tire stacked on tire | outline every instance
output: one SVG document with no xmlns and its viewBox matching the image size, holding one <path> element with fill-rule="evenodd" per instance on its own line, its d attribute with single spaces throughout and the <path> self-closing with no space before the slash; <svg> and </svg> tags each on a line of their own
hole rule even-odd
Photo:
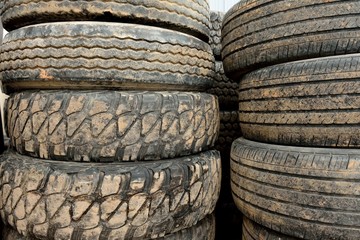
<svg viewBox="0 0 360 240">
<path fill-rule="evenodd" d="M 237 92 L 238 84 L 227 77 L 224 72 L 223 63 L 221 59 L 221 27 L 224 16 L 224 12 L 216 12 L 212 11 L 210 15 L 210 45 L 216 60 L 215 67 L 215 80 L 213 86 L 208 91 L 208 93 L 216 95 L 219 100 L 220 114 L 220 130 L 218 139 L 214 148 L 221 152 L 222 166 L 222 183 L 220 196 L 216 207 L 217 227 L 217 235 L 222 238 L 231 239 L 237 239 L 241 238 L 241 231 L 236 227 L 242 220 L 241 214 L 237 209 L 231 196 L 230 179 L 230 157 L 231 143 L 241 136 L 240 125 L 238 119 L 238 96 Z"/>
<path fill-rule="evenodd" d="M 234 199 L 238 207 L 246 215 L 243 239 L 357 239 L 360 233 L 359 205 L 360 143 L 359 96 L 360 92 L 359 77 L 359 29 L 358 19 L 360 14 L 358 1 L 276 1 L 266 0 L 256 1 L 251 0 L 238 2 L 225 16 L 222 31 L 222 54 L 226 74 L 233 79 L 239 81 L 239 121 L 244 138 L 240 138 L 233 143 L 231 155 L 231 184 Z"/>
<path fill-rule="evenodd" d="M 212 149 L 219 133 L 219 109 L 217 97 L 203 92 L 212 84 L 214 73 L 214 59 L 207 41 L 209 34 L 209 7 L 207 1 L 111 1 L 9 1 L 4 2 L 2 12 L 4 28 L 10 30 L 1 47 L 0 75 L 4 91 L 10 95 L 6 107 L 6 126 L 12 149 L 1 156 L 0 171 L 0 214 L 4 223 L 26 239 L 148 239 L 153 238 L 180 239 L 186 236 L 199 236 L 203 239 L 214 239 L 214 230 L 205 218 L 213 212 L 220 192 L 221 172 L 220 152 Z M 8 234 L 9 239 L 14 238 L 14 234 Z"/>
</svg>

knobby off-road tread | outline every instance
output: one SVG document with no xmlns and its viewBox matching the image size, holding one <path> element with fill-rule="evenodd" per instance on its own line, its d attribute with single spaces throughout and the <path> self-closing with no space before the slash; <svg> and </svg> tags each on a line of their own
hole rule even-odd
<svg viewBox="0 0 360 240">
<path fill-rule="evenodd" d="M 359 106 L 360 84 L 358 80 L 360 76 L 360 55 L 354 54 L 325 58 L 321 58 L 304 61 L 292 62 L 264 68 L 246 75 L 240 82 L 239 98 L 240 118 L 241 127 L 244 137 L 256 141 L 288 145 L 334 147 L 360 147 L 360 110 Z"/>
<path fill-rule="evenodd" d="M 104 162 L 149 160 L 164 159 L 197 153 L 213 146 L 219 134 L 219 113 L 217 99 L 214 95 L 203 93 L 175 92 L 105 91 L 25 91 L 10 96 L 7 102 L 7 130 L 11 140 L 12 147 L 22 154 L 48 159 Z"/>
<path fill-rule="evenodd" d="M 1 156 L 0 175 L 0 213 L 4 222 L 14 228 L 22 235 L 36 237 L 40 239 L 97 239 L 101 240 L 122 239 L 141 239 L 161 237 L 192 226 L 213 212 L 220 191 L 221 171 L 220 154 L 216 151 L 210 151 L 182 158 L 158 162 L 144 163 L 101 164 L 91 163 L 69 163 L 45 160 L 41 161 L 11 152 L 7 152 Z"/>
<path fill-rule="evenodd" d="M 135 23 L 157 26 L 172 29 L 190 34 L 206 41 L 209 37 L 209 18 L 210 12 L 207 0 L 170 0 L 166 1 L 160 0 L 143 0 L 139 1 L 125 0 L 112 0 L 108 1 L 102 0 L 83 1 L 61 0 L 5 0 L 2 13 L 4 26 L 8 31 L 29 25 L 48 22 L 69 21 L 113 21 Z"/>
<path fill-rule="evenodd" d="M 211 11 L 210 16 L 210 37 L 209 42 L 216 60 L 217 60 L 221 61 L 221 48 L 222 50 L 221 41 L 221 32 L 222 22 L 224 17 L 224 13 L 222 12 L 215 11 Z"/>
<path fill-rule="evenodd" d="M 215 240 L 215 218 L 212 214 L 204 219 L 194 226 L 186 229 L 181 230 L 175 233 L 167 235 L 163 237 L 156 239 L 159 240 L 184 240 L 188 239 L 201 240 Z M 8 227 L 3 230 L 2 240 L 38 240 L 34 238 L 29 236 L 26 237 L 21 235 L 15 230 L 9 227 Z"/>
<path fill-rule="evenodd" d="M 7 34 L 1 47 L 0 64 L 0 76 L 6 93 L 27 89 L 115 89 L 113 88 L 144 90 L 154 89 L 161 90 L 196 90 L 203 91 L 212 85 L 214 74 L 214 59 L 209 44 L 189 35 L 169 30 L 159 28 L 133 24 L 92 22 L 66 22 L 35 25 L 15 30 Z"/>
<path fill-rule="evenodd" d="M 355 0 L 346 1 L 334 0 L 325 1 L 309 0 L 250 0 L 241 1 L 230 10 L 225 16 L 222 31 L 222 44 L 223 48 L 222 55 L 224 62 L 225 70 L 231 78 L 239 80 L 240 75 L 251 70 L 257 69 L 263 66 L 295 60 L 306 59 L 324 56 L 329 56 L 359 52 L 360 46 L 360 38 L 357 33 L 359 29 L 360 2 Z"/>
<path fill-rule="evenodd" d="M 264 226 L 287 235 L 303 239 L 356 239 L 360 233 L 359 203 L 360 185 L 358 180 L 360 176 L 360 149 L 307 148 L 293 147 L 258 143 L 243 139 L 238 139 L 233 143 L 231 161 L 231 185 L 235 202 L 239 209 L 250 219 Z"/>
<path fill-rule="evenodd" d="M 229 110 L 234 110 L 238 108 L 238 83 L 237 83 L 226 77 L 226 76 L 224 72 L 223 63 L 220 61 L 216 61 L 215 64 L 215 76 L 213 85 L 207 92 L 214 95 L 218 96 L 220 109 L 224 111 Z"/>
<path fill-rule="evenodd" d="M 215 148 L 220 151 L 225 153 L 226 152 L 227 152 L 227 156 L 229 156 L 232 142 L 234 141 L 241 136 L 241 133 L 239 121 L 239 115 L 237 111 L 220 111 L 220 125 L 219 136 L 215 144 Z"/>
<path fill-rule="evenodd" d="M 243 228 L 242 226 L 243 233 L 242 240 L 300 240 L 297 238 L 295 238 L 281 234 L 258 224 L 245 217 L 243 219 Z"/>
</svg>

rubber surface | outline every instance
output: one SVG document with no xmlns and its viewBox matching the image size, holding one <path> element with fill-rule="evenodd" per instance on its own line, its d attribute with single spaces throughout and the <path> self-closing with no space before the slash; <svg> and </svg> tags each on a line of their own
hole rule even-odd
<svg viewBox="0 0 360 240">
<path fill-rule="evenodd" d="M 226 77 L 225 73 L 224 72 L 223 63 L 220 61 L 216 61 L 215 66 L 215 74 L 214 83 L 213 85 L 207 92 L 214 95 L 218 96 L 219 100 L 219 105 L 221 110 L 225 111 L 238 109 L 238 83 L 237 83 Z"/>
<path fill-rule="evenodd" d="M 288 145 L 354 148 L 360 146 L 360 127 L 359 104 L 360 84 L 358 80 L 360 76 L 360 54 L 344 55 L 328 58 L 321 58 L 278 65 L 258 70 L 247 75 L 241 80 L 239 91 L 241 128 L 245 138 L 257 141 Z"/>
<path fill-rule="evenodd" d="M 298 238 L 295 238 L 288 236 L 282 234 L 269 229 L 262 226 L 256 223 L 245 217 L 243 219 L 243 233 L 242 240 L 298 240 Z"/>
<path fill-rule="evenodd" d="M 41 23 L 65 21 L 111 21 L 135 23 L 151 25 L 172 29 L 188 33 L 206 40 L 209 36 L 209 6 L 207 0 L 170 0 L 166 1 L 160 0 L 143 0 L 139 1 L 125 0 L 112 0 L 108 1 L 102 0 L 81 1 L 61 0 L 6 0 L 2 11 L 4 28 L 9 31 L 29 25 Z"/>
<path fill-rule="evenodd" d="M 209 42 L 216 60 L 220 60 L 221 62 L 221 52 L 222 48 L 221 41 L 221 32 L 222 22 L 224 17 L 224 13 L 223 12 L 215 11 L 211 11 L 210 14 L 210 37 Z"/>
<path fill-rule="evenodd" d="M 28 89 L 103 89 L 170 90 L 196 90 L 203 91 L 212 85 L 214 74 L 214 59 L 209 44 L 189 35 L 165 29 L 134 24 L 91 22 L 65 22 L 34 25 L 13 31 L 6 35 L 1 47 L 0 62 L 0 77 L 6 93 Z"/>
<path fill-rule="evenodd" d="M 136 239 L 157 238 L 193 226 L 213 211 L 220 191 L 221 171 L 220 154 L 216 151 L 209 151 L 197 155 L 165 161 L 146 163 L 103 164 L 89 163 L 72 163 L 52 161 L 42 161 L 10 152 L 1 155 L 0 176 L 0 213 L 4 222 L 14 228 L 22 235 L 36 237 L 42 239 Z"/>
<path fill-rule="evenodd" d="M 55 159 L 67 161 L 88 161 L 103 162 L 153 160 L 170 158 L 197 153 L 208 149 L 214 145 L 219 133 L 219 111 L 216 97 L 206 93 L 173 92 L 109 91 L 25 91 L 20 93 L 11 95 L 7 102 L 7 130 L 11 140 L 11 144 L 19 153 L 47 159 Z"/>
<path fill-rule="evenodd" d="M 360 233 L 359 203 L 360 187 L 359 181 L 360 157 L 360 150 L 321 148 L 302 148 L 258 143 L 240 138 L 233 143 L 231 161 L 231 185 L 235 202 L 239 209 L 250 219 L 266 227 L 290 236 L 305 239 L 356 239 Z"/>
<path fill-rule="evenodd" d="M 240 80 L 239 76 L 246 72 L 268 65 L 296 60 L 353 53 L 358 53 L 360 48 L 359 25 L 358 21 L 360 14 L 360 2 L 355 0 L 346 1 L 334 0 L 243 0 L 231 8 L 225 16 L 222 31 L 222 43 L 223 49 L 222 54 L 226 73 L 233 79 Z"/>
</svg>

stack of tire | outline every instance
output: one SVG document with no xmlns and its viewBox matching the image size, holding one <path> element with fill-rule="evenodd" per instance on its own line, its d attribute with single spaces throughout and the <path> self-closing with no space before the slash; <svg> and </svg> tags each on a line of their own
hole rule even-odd
<svg viewBox="0 0 360 240">
<path fill-rule="evenodd" d="M 7 239 L 15 238 L 11 232 L 15 231 L 25 239 L 145 239 L 154 238 L 177 239 L 214 239 L 213 217 L 206 217 L 213 212 L 220 192 L 221 172 L 220 152 L 212 149 L 219 133 L 219 110 L 217 97 L 203 92 L 212 84 L 214 73 L 214 61 L 208 41 L 209 33 L 209 7 L 206 0 L 136 1 L 129 0 L 119 1 L 47 1 L 9 0 L 4 2 L 2 17 L 4 28 L 9 31 L 1 46 L 0 75 L 4 91 L 10 95 L 6 107 L 6 123 L 11 149 L 1 156 L 0 169 L 0 210 L 2 221 L 13 229 L 3 233 Z"/>
<path fill-rule="evenodd" d="M 244 138 L 240 138 L 233 143 L 231 155 L 231 181 L 233 196 L 238 207 L 246 215 L 243 239 L 357 239 L 360 234 L 359 202 L 360 186 L 360 106 L 359 102 L 360 86 L 360 33 L 360 1 L 258 0 L 239 1 L 225 16 L 222 29 L 222 54 L 225 71 L 230 78 L 239 81 L 239 116 L 241 128 Z"/>
<path fill-rule="evenodd" d="M 216 208 L 217 230 L 217 235 L 225 239 L 241 239 L 241 232 L 237 226 L 242 223 L 242 215 L 237 209 L 232 198 L 230 184 L 230 154 L 232 142 L 241 136 L 240 125 L 238 119 L 238 94 L 237 92 L 238 84 L 227 77 L 224 72 L 223 63 L 221 57 L 221 29 L 224 13 L 212 11 L 210 15 L 210 44 L 216 61 L 215 66 L 215 80 L 213 86 L 208 91 L 208 93 L 216 95 L 219 100 L 220 116 L 220 130 L 218 139 L 215 145 L 215 149 L 219 150 L 221 154 L 222 168 L 222 180 L 220 196 Z"/>
</svg>

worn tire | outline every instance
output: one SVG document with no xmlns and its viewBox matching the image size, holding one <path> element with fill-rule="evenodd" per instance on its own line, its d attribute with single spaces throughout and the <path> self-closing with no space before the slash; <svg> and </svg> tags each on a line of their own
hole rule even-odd
<svg viewBox="0 0 360 240">
<path fill-rule="evenodd" d="M 219 111 L 216 97 L 205 93 L 176 92 L 104 91 L 25 91 L 11 95 L 7 102 L 7 128 L 12 147 L 22 154 L 48 159 L 57 160 L 91 161 L 98 162 L 127 161 L 152 160 L 164 159 L 197 153 L 208 149 L 214 145 L 219 133 Z"/>
<path fill-rule="evenodd" d="M 181 230 L 172 234 L 167 235 L 163 237 L 157 238 L 157 240 L 185 240 L 189 239 L 198 240 L 215 240 L 215 218 L 212 214 L 204 219 L 194 226 L 186 229 Z M 37 240 L 30 236 L 26 237 L 21 235 L 15 230 L 7 226 L 2 232 L 2 240 Z"/>
<path fill-rule="evenodd" d="M 214 95 L 218 96 L 220 109 L 223 111 L 229 110 L 233 110 L 238 109 L 238 83 L 232 81 L 231 79 L 227 78 L 224 72 L 223 63 L 219 61 L 218 60 L 215 64 L 215 76 L 213 85 L 207 92 Z"/>
<path fill-rule="evenodd" d="M 305 146 L 338 147 L 346 148 L 360 146 L 360 103 L 359 99 L 360 91 L 360 84 L 358 80 L 360 76 L 360 55 L 345 55 L 328 58 L 321 58 L 304 61 L 292 62 L 264 68 L 246 75 L 241 81 L 239 90 L 240 110 L 240 119 L 241 127 L 244 137 L 251 140 L 277 144 Z"/>
<path fill-rule="evenodd" d="M 291 236 L 304 239 L 357 239 L 360 233 L 359 200 L 360 190 L 360 184 L 358 180 L 360 176 L 360 149 L 352 149 L 311 148 L 291 147 L 258 143 L 243 139 L 238 139 L 232 145 L 231 168 L 231 185 L 235 202 L 239 209 L 250 219 L 272 230 Z"/>
<path fill-rule="evenodd" d="M 188 0 L 171 0 L 167 1 L 155 0 L 134 1 L 130 0 L 115 0 L 107 1 L 103 0 L 89 1 L 54 0 L 52 1 L 40 0 L 36 1 L 26 0 L 8 0 L 4 2 L 3 12 L 2 10 L 4 28 L 9 31 L 29 25 L 41 23 L 65 21 L 111 21 L 135 23 L 145 24 L 167 28 L 191 34 L 204 40 L 207 40 L 209 36 L 209 6 L 207 0 L 198 0 L 194 1 Z"/>
<path fill-rule="evenodd" d="M 35 25 L 15 30 L 7 34 L 1 47 L 0 62 L 0 76 L 6 93 L 27 89 L 104 89 L 169 90 L 196 90 L 203 91 L 212 85 L 214 74 L 214 60 L 209 44 L 189 35 L 170 30 L 133 24 L 92 22 L 66 22 Z"/>
<path fill-rule="evenodd" d="M 42 161 L 10 152 L 1 155 L 0 176 L 0 213 L 4 222 L 17 230 L 21 235 L 35 237 L 42 239 L 73 239 L 143 239 L 160 237 L 192 226 L 213 212 L 219 195 L 221 176 L 220 154 L 216 151 L 210 151 L 182 158 L 146 163 L 101 164 L 97 163 L 72 163 L 52 161 Z"/>
<path fill-rule="evenodd" d="M 299 240 L 298 238 L 294 238 L 274 231 L 258 224 L 245 217 L 243 219 L 243 233 L 242 240 Z"/>
<path fill-rule="evenodd" d="M 282 0 L 278 1 L 270 0 L 245 0 L 238 3 L 225 14 L 222 31 L 222 44 L 223 48 L 222 55 L 224 61 L 225 71 L 229 77 L 239 80 L 239 76 L 247 72 L 264 66 L 296 60 L 360 52 L 360 37 L 357 33 L 359 30 L 360 2 L 356 1 L 320 0 Z"/>
<path fill-rule="evenodd" d="M 210 14 L 210 37 L 209 42 L 216 60 L 221 61 L 221 51 L 222 47 L 221 42 L 221 32 L 222 22 L 224 17 L 224 13 L 223 12 L 219 12 L 211 11 Z"/>
</svg>

